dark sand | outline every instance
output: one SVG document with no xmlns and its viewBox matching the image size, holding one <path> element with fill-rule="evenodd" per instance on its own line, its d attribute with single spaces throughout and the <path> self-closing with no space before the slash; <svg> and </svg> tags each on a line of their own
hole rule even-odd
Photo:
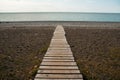
<svg viewBox="0 0 120 80">
<path fill-rule="evenodd" d="M 56 25 L 61 24 L 64 26 L 66 33 L 66 37 L 71 47 L 76 60 L 79 67 L 86 80 L 120 80 L 119 73 L 120 75 L 120 27 L 120 23 L 111 22 L 63 22 L 55 21 L 57 22 L 52 21 L 54 22 L 1 22 L 0 25 L 0 80 L 28 80 L 34 78 L 34 76 L 41 61 L 48 47 L 54 31 Z"/>
<path fill-rule="evenodd" d="M 0 28 L 0 80 L 28 80 L 33 79 L 39 66 L 46 51 L 49 46 L 50 41 L 52 37 L 55 27 L 51 26 L 47 27 L 41 27 L 33 28 L 35 27 L 27 28 L 23 27 L 11 28 L 13 27 L 5 28 Z"/>
<path fill-rule="evenodd" d="M 86 27 L 120 27 L 120 22 L 87 22 L 73 21 L 42 21 L 38 22 L 40 21 L 34 21 L 36 22 L 32 21 L 30 22 L 0 22 L 0 27 L 28 27 L 26 26 L 30 27 L 34 27 L 45 26 L 55 26 L 59 24 L 60 25 L 67 26 L 71 26 Z"/>
<path fill-rule="evenodd" d="M 77 27 L 73 26 L 75 27 L 65 27 L 66 35 L 67 40 L 70 45 L 74 55 L 75 59 L 80 70 L 83 75 L 85 80 L 120 80 L 120 28 L 94 28 L 84 28 Z"/>
</svg>

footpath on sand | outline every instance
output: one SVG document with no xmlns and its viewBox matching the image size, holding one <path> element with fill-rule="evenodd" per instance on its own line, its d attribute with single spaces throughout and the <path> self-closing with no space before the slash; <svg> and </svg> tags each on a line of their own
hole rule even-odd
<svg viewBox="0 0 120 80">
<path fill-rule="evenodd" d="M 41 64 L 40 65 L 39 69 L 36 75 L 34 80 L 83 80 L 83 77 L 79 70 L 77 65 L 74 59 L 73 54 L 69 45 L 67 42 L 65 35 L 65 32 L 62 26 L 63 25 L 58 25 L 55 30 L 49 47 L 43 59 Z"/>
</svg>

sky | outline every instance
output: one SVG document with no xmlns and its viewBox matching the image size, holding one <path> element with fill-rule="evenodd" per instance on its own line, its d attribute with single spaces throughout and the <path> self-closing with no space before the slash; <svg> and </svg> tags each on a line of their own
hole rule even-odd
<svg viewBox="0 0 120 80">
<path fill-rule="evenodd" d="M 120 13 L 120 0 L 0 0 L 0 12 L 96 12 L 111 13 Z"/>
</svg>

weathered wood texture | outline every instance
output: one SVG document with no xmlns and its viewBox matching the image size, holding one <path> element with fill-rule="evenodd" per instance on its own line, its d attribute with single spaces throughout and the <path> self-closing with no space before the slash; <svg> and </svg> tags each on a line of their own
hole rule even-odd
<svg viewBox="0 0 120 80">
<path fill-rule="evenodd" d="M 42 63 L 41 63 L 38 71 L 36 75 L 34 80 L 83 80 L 83 77 L 79 70 L 75 61 L 71 50 L 69 44 L 68 44 L 66 39 L 65 36 L 65 32 L 62 26 L 60 25 L 59 24 L 56 28 L 53 36 L 49 47 L 46 53 L 46 54 L 43 59 Z"/>
</svg>

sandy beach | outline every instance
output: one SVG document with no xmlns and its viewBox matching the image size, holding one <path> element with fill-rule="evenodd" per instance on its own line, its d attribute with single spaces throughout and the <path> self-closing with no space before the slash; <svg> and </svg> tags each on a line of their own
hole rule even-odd
<svg viewBox="0 0 120 80">
<path fill-rule="evenodd" d="M 33 22 L 0 22 L 0 79 L 3 80 L 28 80 L 33 79 L 35 75 L 39 65 L 48 47 L 53 34 L 55 28 L 58 24 L 63 26 L 65 30 L 66 34 L 67 41 L 68 41 L 72 49 L 75 59 L 80 70 L 83 75 L 85 80 L 120 80 L 120 75 L 119 77 L 120 71 L 120 61 L 119 63 L 120 55 L 120 22 L 90 22 L 64 21 L 66 22 L 62 21 L 61 22 L 57 21 L 53 21 L 49 22 L 49 21 L 44 22 L 44 21 L 39 22 L 35 22 L 31 21 Z"/>
<path fill-rule="evenodd" d="M 81 72 L 83 75 L 85 80 L 119 80 L 120 78 L 119 74 L 120 74 L 120 55 L 120 28 L 108 28 L 110 29 L 104 28 L 89 28 L 71 27 L 65 27 L 66 35 L 67 40 L 70 45 L 73 52 L 73 54 Z"/>
<path fill-rule="evenodd" d="M 39 64 L 40 64 L 45 53 L 46 52 L 53 34 L 55 27 L 49 26 L 36 28 L 32 27 L 31 28 L 25 27 L 17 27 L 17 29 L 15 25 L 15 27 L 6 27 L 2 26 L 2 28 L 0 28 L 0 79 L 3 80 L 27 80 L 34 79 L 34 77 L 37 71 Z"/>
</svg>

